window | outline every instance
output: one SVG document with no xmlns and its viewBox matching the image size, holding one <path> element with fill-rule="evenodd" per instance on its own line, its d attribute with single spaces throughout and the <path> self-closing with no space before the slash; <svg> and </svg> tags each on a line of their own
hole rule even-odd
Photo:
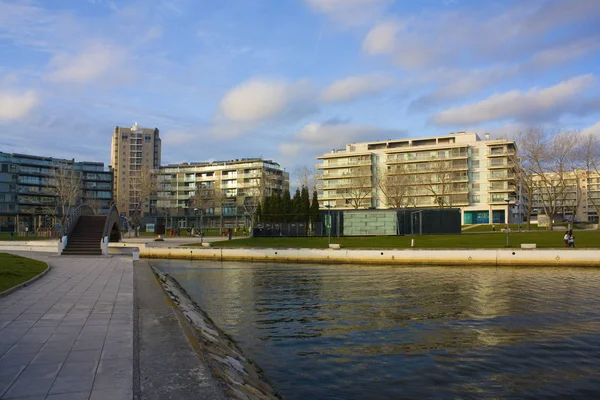
<svg viewBox="0 0 600 400">
<path fill-rule="evenodd" d="M 145 143 L 150 143 L 151 141 L 151 136 L 149 135 L 145 135 L 144 138 Z"/>
</svg>

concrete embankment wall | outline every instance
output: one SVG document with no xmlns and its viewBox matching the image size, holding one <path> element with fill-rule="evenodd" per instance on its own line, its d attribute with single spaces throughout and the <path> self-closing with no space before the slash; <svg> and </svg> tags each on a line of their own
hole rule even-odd
<svg viewBox="0 0 600 400">
<path fill-rule="evenodd" d="M 58 239 L 52 240 L 46 240 L 24 241 L 4 241 L 0 242 L 0 251 L 18 251 L 41 252 L 58 253 Z"/>
<path fill-rule="evenodd" d="M 340 263 L 415 265 L 474 266 L 577 266 L 600 267 L 600 250 L 574 249 L 477 249 L 433 250 L 407 249 L 403 250 L 383 249 L 371 250 L 349 249 L 289 249 L 249 248 L 211 248 L 189 247 L 156 247 L 139 244 L 139 256 L 146 258 L 165 258 L 227 261 L 281 262 Z"/>
<path fill-rule="evenodd" d="M 221 382 L 227 398 L 235 400 L 246 400 L 250 399 L 263 400 L 277 400 L 282 398 L 265 379 L 259 367 L 244 356 L 241 350 L 233 340 L 219 329 L 213 322 L 192 300 L 176 280 L 154 268 L 152 268 L 163 288 L 185 319 L 193 328 L 195 332 L 195 345 L 199 346 L 203 357 L 212 372 L 213 376 Z"/>
</svg>

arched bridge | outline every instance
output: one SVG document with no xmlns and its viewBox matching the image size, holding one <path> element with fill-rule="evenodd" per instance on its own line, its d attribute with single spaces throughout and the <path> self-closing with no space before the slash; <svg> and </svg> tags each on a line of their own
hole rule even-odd
<svg viewBox="0 0 600 400">
<path fill-rule="evenodd" d="M 108 254 L 108 242 L 119 242 L 121 238 L 120 223 L 120 217 L 117 208 L 113 205 L 107 215 L 96 215 L 91 207 L 86 205 L 82 205 L 72 210 L 63 227 L 61 235 L 62 255 L 97 255 Z"/>
</svg>

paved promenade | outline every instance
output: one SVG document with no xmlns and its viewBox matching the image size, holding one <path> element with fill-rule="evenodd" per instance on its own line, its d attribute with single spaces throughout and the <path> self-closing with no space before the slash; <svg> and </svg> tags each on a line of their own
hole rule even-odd
<svg viewBox="0 0 600 400">
<path fill-rule="evenodd" d="M 133 268 L 131 257 L 61 257 L 39 253 L 14 253 L 48 262 L 53 268 L 46 276 L 32 284 L 0 300 L 0 399 L 129 399 L 133 398 L 134 334 Z"/>
</svg>

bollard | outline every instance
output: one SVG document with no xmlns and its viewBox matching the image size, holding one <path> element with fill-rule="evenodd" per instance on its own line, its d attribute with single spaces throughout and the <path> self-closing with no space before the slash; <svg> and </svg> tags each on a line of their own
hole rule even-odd
<svg viewBox="0 0 600 400">
<path fill-rule="evenodd" d="M 411 247 L 414 247 L 415 240 L 413 239 L 411 239 Z"/>
</svg>

